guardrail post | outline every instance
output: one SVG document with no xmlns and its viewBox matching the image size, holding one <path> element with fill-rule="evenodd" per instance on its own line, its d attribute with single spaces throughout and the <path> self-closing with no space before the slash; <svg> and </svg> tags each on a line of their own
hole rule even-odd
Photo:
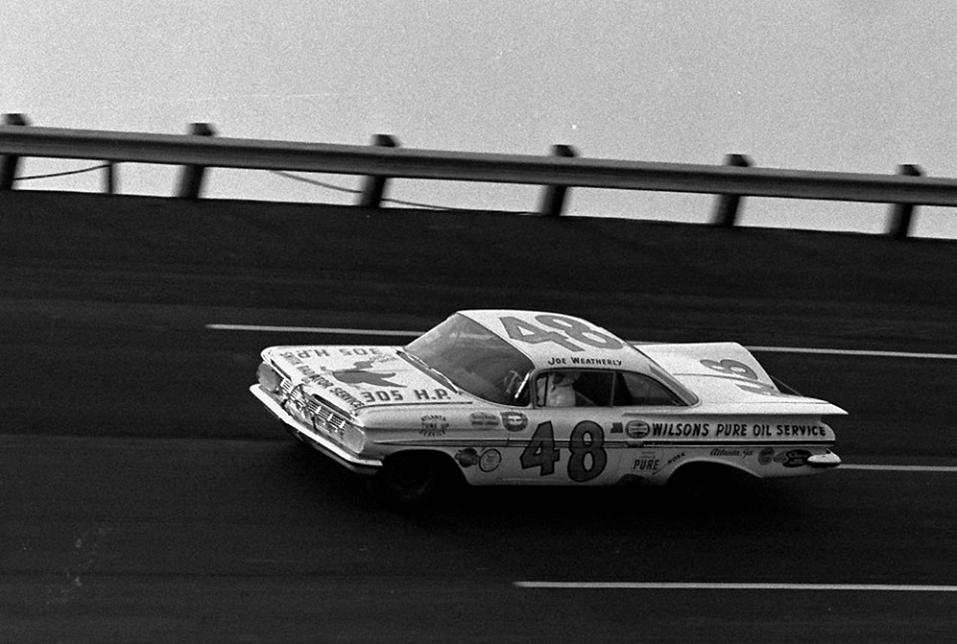
<svg viewBox="0 0 957 644">
<path fill-rule="evenodd" d="M 104 174 L 103 191 L 107 194 L 115 194 L 117 189 L 117 174 L 116 169 L 118 165 L 116 162 L 109 161 L 104 169 Z"/>
<path fill-rule="evenodd" d="M 180 177 L 178 192 L 179 198 L 194 200 L 198 199 L 201 190 L 206 167 L 207 166 L 192 164 L 183 166 Z M 215 132 L 211 125 L 207 123 L 191 123 L 189 134 L 196 136 L 215 136 Z"/>
<path fill-rule="evenodd" d="M 358 206 L 365 208 L 379 208 L 383 198 L 389 177 L 378 175 L 368 175 L 364 177 L 359 200 Z M 399 146 L 398 142 L 393 136 L 386 134 L 376 134 L 373 138 L 372 145 L 382 147 L 394 148 Z"/>
<path fill-rule="evenodd" d="M 539 215 L 551 217 L 560 217 L 563 211 L 565 199 L 569 187 L 560 185 L 549 185 L 544 187 L 539 210 Z M 577 152 L 572 146 L 561 144 L 556 144 L 551 147 L 551 156 L 572 158 L 577 156 Z"/>
<path fill-rule="evenodd" d="M 896 203 L 891 206 L 887 235 L 891 236 L 898 239 L 903 239 L 909 236 L 912 220 L 915 209 L 915 205 L 910 203 Z M 897 170 L 897 175 L 914 176 L 922 176 L 923 172 L 919 166 L 912 164 L 900 164 Z"/>
<path fill-rule="evenodd" d="M 19 155 L 9 154 L 0 156 L 0 190 L 12 190 L 15 182 L 20 158 Z M 25 115 L 18 113 L 6 113 L 3 120 L 5 125 L 24 126 L 30 125 Z"/>
<path fill-rule="evenodd" d="M 730 227 L 734 227 L 736 223 L 741 203 L 742 195 L 725 193 L 718 196 L 715 206 L 712 221 L 715 226 Z M 729 154 L 725 156 L 724 165 L 738 167 L 750 167 L 752 164 L 750 160 L 746 155 L 738 154 Z"/>
</svg>

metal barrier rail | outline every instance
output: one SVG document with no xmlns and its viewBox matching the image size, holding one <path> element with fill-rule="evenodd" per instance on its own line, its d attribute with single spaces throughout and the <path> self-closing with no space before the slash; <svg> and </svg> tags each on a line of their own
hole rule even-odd
<svg viewBox="0 0 957 644">
<path fill-rule="evenodd" d="M 389 177 L 544 185 L 539 214 L 560 216 L 568 187 L 581 187 L 718 194 L 713 220 L 716 225 L 735 226 L 743 196 L 884 203 L 893 204 L 888 234 L 898 237 L 908 236 L 915 205 L 957 206 L 957 179 L 924 177 L 916 165 L 899 165 L 897 175 L 886 175 L 754 168 L 743 155 L 727 155 L 724 166 L 577 158 L 571 146 L 553 145 L 552 156 L 513 155 L 402 149 L 391 136 L 377 134 L 371 146 L 344 145 L 216 137 L 208 124 L 192 124 L 190 135 L 175 135 L 30 127 L 23 116 L 7 114 L 0 131 L 0 190 L 14 188 L 19 157 L 46 157 L 182 165 L 178 196 L 198 199 L 205 168 L 214 167 L 312 172 L 366 176 L 358 205 L 378 208 Z M 108 185 L 113 186 L 114 168 L 110 165 Z"/>
</svg>

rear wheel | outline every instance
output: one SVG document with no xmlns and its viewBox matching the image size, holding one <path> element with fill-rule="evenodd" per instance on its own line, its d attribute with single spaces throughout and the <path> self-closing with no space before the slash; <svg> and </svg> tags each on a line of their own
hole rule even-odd
<svg viewBox="0 0 957 644">
<path fill-rule="evenodd" d="M 714 463 L 691 463 L 680 468 L 668 479 L 667 486 L 673 496 L 680 502 L 691 505 L 720 504 L 727 502 L 732 498 L 740 485 L 752 476 L 734 468 Z"/>
<path fill-rule="evenodd" d="M 715 482 L 709 478 L 706 468 L 688 466 L 674 473 L 667 483 L 669 491 L 679 500 L 683 502 L 699 502 L 707 498 L 714 491 Z"/>
<path fill-rule="evenodd" d="M 388 507 L 399 510 L 410 510 L 426 506 L 436 498 L 441 488 L 446 468 L 438 455 L 420 452 L 397 453 L 386 459 L 381 470 L 374 475 L 370 481 L 372 490 L 375 496 Z"/>
</svg>

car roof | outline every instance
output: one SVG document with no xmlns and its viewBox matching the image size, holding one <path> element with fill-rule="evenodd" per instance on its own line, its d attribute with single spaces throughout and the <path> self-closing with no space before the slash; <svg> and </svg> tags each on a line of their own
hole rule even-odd
<svg viewBox="0 0 957 644">
<path fill-rule="evenodd" d="M 476 322 L 527 356 L 537 369 L 550 368 L 590 368 L 623 370 L 650 373 L 653 362 L 627 342 L 604 328 L 576 316 L 549 312 L 508 309 L 461 310 L 458 313 Z M 535 341 L 525 341 L 522 337 L 530 337 Z"/>
</svg>

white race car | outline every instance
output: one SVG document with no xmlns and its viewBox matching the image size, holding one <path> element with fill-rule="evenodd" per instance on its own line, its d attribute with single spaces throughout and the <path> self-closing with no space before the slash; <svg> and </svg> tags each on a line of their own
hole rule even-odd
<svg viewBox="0 0 957 644">
<path fill-rule="evenodd" d="M 743 472 L 760 478 L 809 474 L 840 465 L 840 458 L 831 451 L 835 434 L 821 417 L 847 413 L 828 402 L 783 392 L 750 353 L 737 343 L 661 344 L 632 345 L 599 326 L 569 315 L 513 310 L 461 310 L 406 346 L 276 346 L 263 349 L 257 384 L 249 389 L 299 439 L 356 473 L 371 474 L 373 487 L 389 505 L 406 508 L 425 504 L 455 475 L 472 484 L 606 485 L 626 482 L 677 483 L 692 494 L 726 472 Z"/>
</svg>

